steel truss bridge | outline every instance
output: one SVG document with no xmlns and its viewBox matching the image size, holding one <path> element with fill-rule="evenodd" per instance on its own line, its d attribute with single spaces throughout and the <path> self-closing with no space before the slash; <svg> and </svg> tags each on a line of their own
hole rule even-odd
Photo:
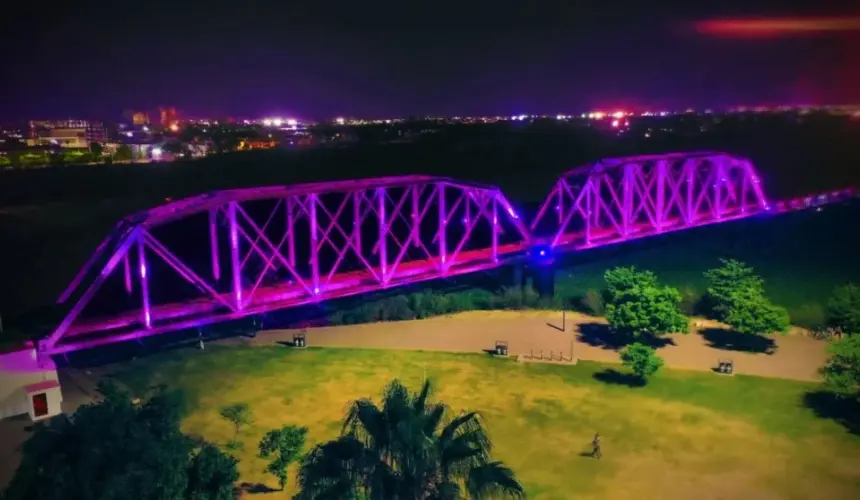
<svg viewBox="0 0 860 500">
<path fill-rule="evenodd" d="M 569 171 L 560 178 L 530 224 L 498 188 L 429 176 L 408 176 L 218 191 L 174 202 L 124 218 L 84 265 L 57 302 L 70 308 L 63 321 L 38 345 L 41 353 L 56 354 L 196 327 L 201 325 L 418 282 L 496 268 L 541 247 L 557 252 L 581 250 L 751 216 L 771 209 L 751 161 L 725 153 L 699 152 L 609 159 Z"/>
</svg>

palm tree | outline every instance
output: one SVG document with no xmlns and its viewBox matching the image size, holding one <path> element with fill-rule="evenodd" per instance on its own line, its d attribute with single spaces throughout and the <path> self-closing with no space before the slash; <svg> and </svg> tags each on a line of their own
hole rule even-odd
<svg viewBox="0 0 860 500">
<path fill-rule="evenodd" d="M 371 399 L 361 399 L 350 403 L 340 438 L 314 447 L 304 458 L 298 474 L 299 499 L 436 500 L 509 498 L 525 498 L 524 490 L 510 469 L 500 462 L 491 460 L 491 443 L 477 412 L 462 413 L 453 418 L 445 418 L 450 413 L 444 404 L 429 402 L 430 384 L 427 380 L 418 394 L 411 394 L 399 381 L 395 380 L 384 389 L 382 403 L 379 407 Z"/>
</svg>

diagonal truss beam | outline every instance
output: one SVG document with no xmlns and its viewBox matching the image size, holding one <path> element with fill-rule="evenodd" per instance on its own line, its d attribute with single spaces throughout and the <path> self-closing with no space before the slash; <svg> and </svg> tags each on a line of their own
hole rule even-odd
<svg viewBox="0 0 860 500">
<path fill-rule="evenodd" d="M 577 249 L 603 245 L 750 216 L 770 209 L 762 188 L 759 176 L 749 160 L 724 153 L 699 153 L 655 155 L 604 160 L 593 165 L 572 170 L 560 178 L 540 208 L 530 227 L 536 238 L 554 247 Z"/>
<path fill-rule="evenodd" d="M 186 328 L 191 325 L 307 303 L 499 266 L 506 258 L 522 255 L 531 243 L 530 232 L 510 202 L 495 187 L 466 184 L 446 179 L 421 177 L 358 181 L 218 193 L 198 196 L 127 219 L 119 232 L 104 242 L 61 297 L 65 302 L 80 294 L 63 322 L 39 345 L 44 352 L 55 353 Z M 126 312 L 106 317 L 82 314 L 108 279 L 116 274 L 137 306 Z M 199 235 L 198 256 L 188 261 L 181 257 L 188 248 L 172 248 L 169 237 L 159 236 L 160 227 L 198 213 L 206 218 L 206 230 Z M 180 302 L 164 302 L 159 295 L 168 279 L 179 279 L 195 294 Z M 89 286 L 80 293 L 81 286 L 103 260 L 107 260 Z M 170 269 L 174 277 L 166 277 L 164 269 Z"/>
</svg>

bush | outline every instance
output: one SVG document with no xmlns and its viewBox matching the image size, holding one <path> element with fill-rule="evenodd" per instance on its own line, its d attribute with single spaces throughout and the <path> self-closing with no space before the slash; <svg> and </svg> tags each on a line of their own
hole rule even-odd
<svg viewBox="0 0 860 500">
<path fill-rule="evenodd" d="M 606 311 L 606 305 L 602 294 L 595 289 L 588 289 L 581 300 L 581 304 L 585 312 L 594 316 L 604 316 Z"/>
<path fill-rule="evenodd" d="M 792 324 L 812 330 L 819 330 L 824 328 L 827 324 L 827 319 L 825 309 L 820 303 L 805 303 L 789 312 L 790 320 Z"/>
<path fill-rule="evenodd" d="M 408 297 L 404 295 L 398 295 L 381 300 L 378 304 L 379 306 L 379 321 L 395 321 L 415 319 L 416 316 L 410 306 L 410 302 Z"/>
<path fill-rule="evenodd" d="M 837 288 L 827 303 L 827 322 L 828 326 L 838 329 L 845 333 L 860 333 L 860 287 L 853 284 L 849 284 Z"/>
<path fill-rule="evenodd" d="M 621 351 L 620 355 L 623 365 L 631 369 L 635 375 L 644 381 L 655 374 L 663 366 L 664 362 L 662 358 L 657 355 L 654 349 L 646 345 L 637 342 L 631 344 Z"/>
<path fill-rule="evenodd" d="M 703 294 L 694 288 L 687 286 L 679 289 L 681 300 L 679 306 L 680 310 L 686 315 L 691 316 L 701 313 L 703 309 Z"/>
<path fill-rule="evenodd" d="M 830 357 L 827 363 L 821 370 L 827 388 L 841 397 L 854 398 L 860 398 L 860 335 L 851 335 L 838 341 L 832 342 L 829 349 Z"/>
<path fill-rule="evenodd" d="M 526 287 L 513 286 L 509 287 L 504 287 L 495 302 L 495 306 L 501 309 L 507 309 L 518 310 L 530 307 L 534 307 L 538 304 L 539 296 L 537 292 L 531 287 Z"/>
</svg>

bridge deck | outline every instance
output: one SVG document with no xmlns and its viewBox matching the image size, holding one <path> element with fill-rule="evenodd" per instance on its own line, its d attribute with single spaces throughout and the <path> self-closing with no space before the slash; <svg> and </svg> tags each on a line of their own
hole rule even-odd
<svg viewBox="0 0 860 500">
<path fill-rule="evenodd" d="M 443 274 L 438 271 L 438 259 L 417 260 L 401 263 L 396 269 L 388 285 L 381 286 L 377 277 L 369 271 L 361 270 L 337 274 L 327 281 L 321 281 L 319 294 L 315 297 L 302 285 L 285 283 L 259 287 L 254 294 L 252 301 L 241 311 L 234 311 L 224 306 L 224 302 L 231 303 L 233 294 L 221 294 L 220 299 L 215 297 L 205 297 L 184 302 L 153 305 L 150 310 L 151 328 L 143 327 L 143 310 L 139 308 L 107 317 L 80 319 L 71 326 L 62 340 L 50 351 L 56 354 L 111 343 L 191 328 L 211 323 L 235 319 L 279 309 L 298 306 L 400 286 L 411 283 L 461 275 L 496 268 L 513 258 L 524 254 L 527 249 L 525 242 L 498 246 L 499 261 L 493 261 L 491 249 L 483 249 L 460 252 L 448 272 Z"/>
</svg>

